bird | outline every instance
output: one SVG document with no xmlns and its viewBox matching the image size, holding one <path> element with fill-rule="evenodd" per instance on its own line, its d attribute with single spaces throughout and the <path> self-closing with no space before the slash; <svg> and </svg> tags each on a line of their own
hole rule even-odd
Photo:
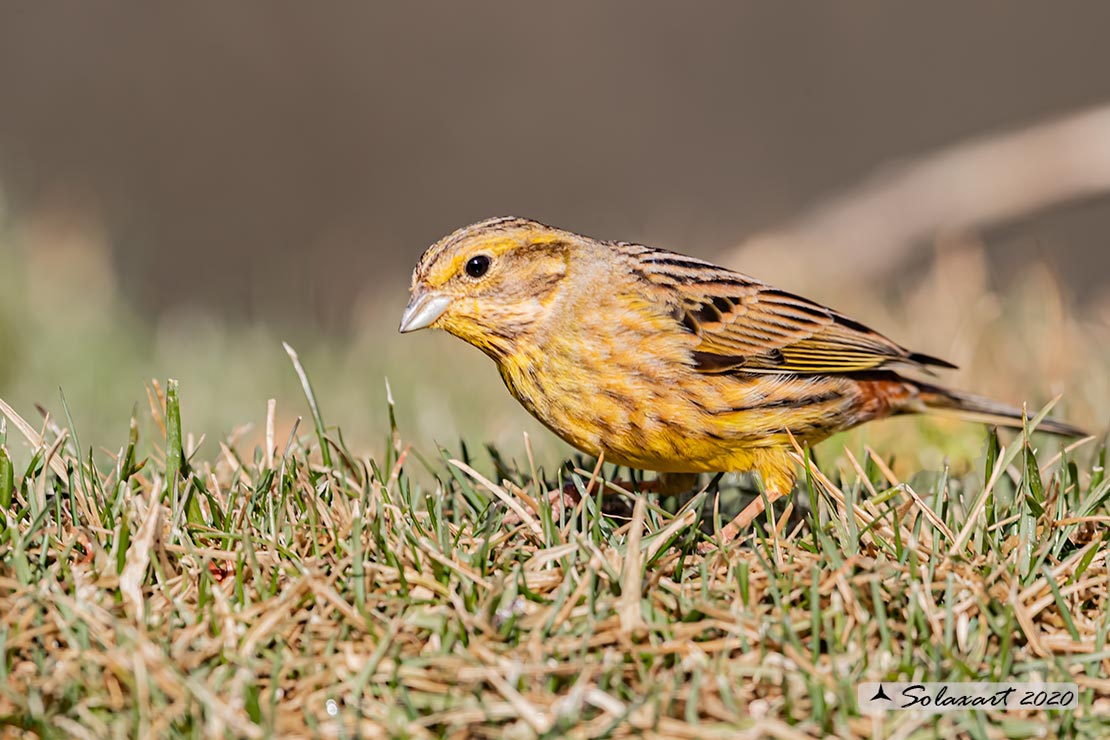
<svg viewBox="0 0 1110 740">
<path fill-rule="evenodd" d="M 428 328 L 444 330 L 481 350 L 493 360 L 508 391 L 527 411 L 572 447 L 610 463 L 658 473 L 656 491 L 692 489 L 698 473 L 757 472 L 765 492 L 718 532 L 721 543 L 737 538 L 774 501 L 792 492 L 797 473 L 791 452 L 796 444 L 811 446 L 837 432 L 889 416 L 938 411 L 1007 427 L 1022 428 L 1022 410 L 914 377 L 956 367 L 943 359 L 909 350 L 849 316 L 811 300 L 699 258 L 636 243 L 596 239 L 525 218 L 508 216 L 488 219 L 460 228 L 426 249 L 413 271 L 409 299 L 398 328 L 402 334 Z M 1038 429 L 1063 436 L 1084 436 L 1084 431 L 1058 420 L 1045 419 Z"/>
</svg>

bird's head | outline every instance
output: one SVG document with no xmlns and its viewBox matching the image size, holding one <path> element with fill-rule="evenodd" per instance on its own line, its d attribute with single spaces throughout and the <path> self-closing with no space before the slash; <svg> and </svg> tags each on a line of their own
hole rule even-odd
<svg viewBox="0 0 1110 740">
<path fill-rule="evenodd" d="M 516 338 L 542 324 L 549 315 L 568 269 L 570 254 L 579 236 L 529 220 L 516 218 L 494 218 L 465 227 L 434 244 L 424 253 L 413 273 L 410 300 L 401 319 L 399 330 L 403 333 L 431 327 L 445 330 L 474 345 L 496 358 L 512 351 Z"/>
</svg>

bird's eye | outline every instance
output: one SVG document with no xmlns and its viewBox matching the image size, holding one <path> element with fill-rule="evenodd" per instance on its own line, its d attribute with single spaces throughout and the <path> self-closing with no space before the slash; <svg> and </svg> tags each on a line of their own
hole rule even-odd
<svg viewBox="0 0 1110 740">
<path fill-rule="evenodd" d="M 469 259 L 465 266 L 465 270 L 468 276 L 476 279 L 481 277 L 487 273 L 491 263 L 491 258 L 487 255 L 478 255 Z"/>
</svg>

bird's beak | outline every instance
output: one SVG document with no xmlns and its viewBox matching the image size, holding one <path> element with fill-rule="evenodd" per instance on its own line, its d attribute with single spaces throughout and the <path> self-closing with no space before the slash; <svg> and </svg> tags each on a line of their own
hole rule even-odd
<svg viewBox="0 0 1110 740">
<path fill-rule="evenodd" d="M 451 296 L 429 291 L 415 294 L 410 300 L 405 310 L 400 323 L 399 330 L 402 334 L 426 328 L 434 322 L 446 311 L 453 299 Z"/>
</svg>

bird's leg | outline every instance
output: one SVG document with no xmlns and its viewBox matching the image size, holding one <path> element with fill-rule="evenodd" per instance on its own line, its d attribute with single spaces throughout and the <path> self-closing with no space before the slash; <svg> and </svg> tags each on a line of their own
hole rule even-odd
<svg viewBox="0 0 1110 740">
<path fill-rule="evenodd" d="M 756 520 L 765 510 L 765 505 L 770 505 L 785 495 L 780 490 L 772 489 L 767 489 L 764 493 L 757 497 L 750 503 L 734 518 L 720 530 L 719 536 L 722 541 L 727 542 L 734 540 Z"/>
<path fill-rule="evenodd" d="M 795 477 L 794 471 L 787 457 L 780 458 L 776 456 L 763 461 L 756 468 L 763 483 L 763 492 L 752 501 L 735 517 L 719 531 L 713 542 L 702 542 L 697 550 L 703 554 L 712 551 L 718 543 L 727 543 L 733 541 L 744 531 L 764 512 L 765 508 L 784 496 L 792 490 Z"/>
</svg>

